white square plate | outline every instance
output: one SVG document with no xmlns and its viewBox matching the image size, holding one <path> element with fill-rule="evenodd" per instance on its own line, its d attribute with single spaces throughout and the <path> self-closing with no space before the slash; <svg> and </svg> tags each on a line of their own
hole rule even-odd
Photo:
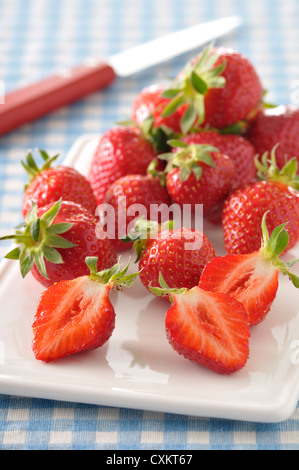
<svg viewBox="0 0 299 470">
<path fill-rule="evenodd" d="M 251 330 L 251 353 L 246 368 L 230 376 L 221 376 L 188 361 L 176 353 L 167 342 L 164 326 L 166 307 L 165 302 L 148 293 L 139 280 L 130 289 L 112 294 L 117 316 L 115 331 L 107 344 L 99 349 L 69 357 L 54 363 L 46 364 L 35 360 L 31 349 L 32 335 L 31 327 L 38 298 L 43 289 L 29 274 L 25 280 L 21 279 L 17 261 L 3 260 L 0 272 L 0 393 L 110 406 L 123 407 L 206 417 L 214 417 L 261 422 L 277 422 L 288 418 L 293 412 L 297 404 L 299 387 L 299 331 L 298 292 L 285 277 L 281 275 L 278 295 L 267 319 Z M 76 141 L 69 153 L 65 162 L 86 174 L 99 137 L 92 135 L 86 135 Z M 221 231 L 205 223 L 204 230 L 215 247 L 217 254 L 224 254 Z M 293 258 L 299 256 L 298 246 L 288 255 Z M 298 273 L 298 266 L 293 270 Z M 126 255 L 121 258 L 126 261 Z"/>
</svg>

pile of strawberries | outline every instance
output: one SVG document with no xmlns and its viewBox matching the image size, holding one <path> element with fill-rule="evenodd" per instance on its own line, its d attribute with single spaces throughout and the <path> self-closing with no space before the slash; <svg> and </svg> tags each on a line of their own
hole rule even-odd
<svg viewBox="0 0 299 470">
<path fill-rule="evenodd" d="M 87 177 L 66 166 L 51 166 L 57 156 L 51 157 L 41 150 L 43 165 L 39 168 L 30 152 L 22 163 L 30 178 L 25 189 L 22 210 L 25 222 L 4 239 L 13 239 L 17 246 L 5 257 L 19 260 L 22 276 L 32 273 L 46 288 L 39 301 L 33 325 L 33 351 L 36 358 L 48 362 L 82 351 L 100 347 L 110 338 L 115 326 L 115 312 L 108 295 L 112 287 L 128 287 L 139 277 L 149 292 L 165 300 L 167 338 L 174 349 L 185 357 L 221 374 L 236 372 L 246 365 L 249 355 L 250 328 L 264 320 L 276 296 L 279 273 L 286 274 L 298 289 L 299 279 L 289 269 L 297 260 L 283 262 L 280 258 L 299 241 L 299 109 L 289 106 L 273 107 L 264 102 L 265 93 L 255 68 L 242 54 L 228 49 L 208 46 L 182 69 L 168 89 L 152 84 L 137 95 L 132 105 L 131 119 L 103 133 L 93 158 Z M 183 209 L 187 204 L 193 212 L 202 204 L 204 219 L 222 228 L 226 256 L 218 256 L 206 235 L 193 227 L 176 228 L 167 211 L 152 211 L 153 206 L 169 208 L 174 203 Z M 117 261 L 118 253 L 129 249 L 136 250 L 138 269 L 132 274 Z M 107 207 L 113 208 L 114 237 L 107 234 Z M 136 218 L 140 206 L 143 210 L 142 217 Z"/>
</svg>

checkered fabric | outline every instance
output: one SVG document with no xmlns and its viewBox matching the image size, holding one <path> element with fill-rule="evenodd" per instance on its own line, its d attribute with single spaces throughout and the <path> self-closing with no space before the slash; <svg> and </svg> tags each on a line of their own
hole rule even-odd
<svg viewBox="0 0 299 470">
<path fill-rule="evenodd" d="M 239 13 L 246 22 L 241 30 L 224 38 L 216 43 L 232 47 L 244 53 L 257 68 L 264 85 L 269 90 L 268 101 L 279 103 L 298 102 L 299 76 L 298 55 L 299 33 L 299 4 L 297 0 L 254 0 L 241 2 L 236 0 L 93 0 L 0 0 L 0 80 L 7 91 L 47 76 L 62 67 L 74 65 L 87 57 L 104 57 L 164 34 L 208 20 Z M 221 449 L 299 449 L 299 417 L 298 408 L 289 420 L 276 424 L 265 424 L 210 418 L 200 418 L 162 413 L 79 404 L 1 395 L 0 400 L 0 450 L 82 449 L 124 450 L 160 449 L 164 450 Z M 51 154 L 58 151 L 62 160 L 76 139 L 84 133 L 103 132 L 119 120 L 127 117 L 135 94 L 144 86 L 157 81 L 162 77 L 175 74 L 190 56 L 190 54 L 125 80 L 119 80 L 104 92 L 95 93 L 87 98 L 0 138 L 0 236 L 9 233 L 20 220 L 20 207 L 25 175 L 20 163 L 28 149 L 43 148 Z M 0 248 L 1 257 L 7 247 L 3 242 Z"/>
</svg>

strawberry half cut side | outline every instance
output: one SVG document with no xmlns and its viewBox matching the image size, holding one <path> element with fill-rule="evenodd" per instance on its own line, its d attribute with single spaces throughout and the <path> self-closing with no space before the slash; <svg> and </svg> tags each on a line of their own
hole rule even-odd
<svg viewBox="0 0 299 470">
<path fill-rule="evenodd" d="M 166 335 L 170 344 L 176 352 L 188 359 L 217 373 L 227 375 L 241 370 L 247 362 L 249 355 L 249 346 L 250 332 L 246 310 L 241 303 L 228 295 L 216 292 L 209 292 L 196 286 L 191 289 L 169 289 L 160 275 L 161 288 L 152 288 L 156 295 L 164 295 L 168 292 L 171 297 L 171 305 L 167 312 L 165 322 Z"/>
<path fill-rule="evenodd" d="M 114 286 L 122 286 L 129 287 L 134 281 L 138 273 L 127 274 L 128 264 L 123 270 L 119 263 L 115 264 L 112 268 L 97 272 L 97 257 L 86 257 L 86 263 L 90 270 L 90 275 L 82 276 L 69 281 L 62 281 L 53 285 L 42 294 L 38 303 L 33 325 L 33 337 L 32 348 L 36 359 L 48 362 L 62 358 L 79 352 L 96 349 L 104 345 L 112 335 L 115 327 L 115 311 L 108 295 Z"/>
<path fill-rule="evenodd" d="M 287 232 L 284 228 L 286 224 L 281 224 L 274 229 L 270 237 L 266 225 L 266 218 L 268 211 L 264 215 L 262 223 L 262 232 L 263 236 L 260 250 L 249 254 L 244 254 L 228 255 L 221 257 L 215 257 L 211 262 L 207 264 L 203 272 L 199 283 L 199 287 L 208 291 L 221 292 L 229 295 L 233 297 L 243 304 L 249 316 L 249 321 L 250 325 L 256 325 L 265 319 L 277 294 L 279 273 L 281 272 L 289 277 L 295 287 L 299 288 L 299 278 L 288 269 L 299 260 L 295 259 L 283 264 L 279 257 L 288 244 L 289 236 Z"/>
</svg>

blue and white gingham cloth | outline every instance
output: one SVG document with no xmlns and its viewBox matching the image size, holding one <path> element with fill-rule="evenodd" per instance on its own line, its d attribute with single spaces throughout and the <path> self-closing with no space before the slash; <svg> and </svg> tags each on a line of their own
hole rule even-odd
<svg viewBox="0 0 299 470">
<path fill-rule="evenodd" d="M 58 68 L 76 64 L 87 57 L 104 57 L 167 33 L 212 19 L 240 13 L 245 22 L 243 29 L 216 42 L 243 52 L 257 68 L 264 85 L 269 90 L 268 101 L 280 104 L 294 102 L 298 105 L 299 89 L 299 2 L 295 0 L 252 0 L 246 3 L 235 0 L 119 0 L 0 0 L 0 78 L 8 91 L 48 75 Z M 133 450 L 252 449 L 299 449 L 299 412 L 298 407 L 289 420 L 275 424 L 263 424 L 211 418 L 199 418 L 138 410 L 122 409 L 12 396 L 0 395 L 0 450 L 29 450 L 66 449 Z M 175 74 L 192 54 L 133 77 L 118 81 L 104 92 L 100 92 L 0 138 L 0 236 L 9 233 L 20 220 L 20 207 L 24 183 L 26 178 L 20 162 L 28 149 L 43 148 L 51 154 L 59 151 L 62 160 L 76 139 L 86 133 L 101 133 L 129 114 L 132 101 L 136 93 L 146 85 L 159 81 L 162 77 Z M 0 247 L 1 258 L 7 247 L 2 243 Z"/>
</svg>

